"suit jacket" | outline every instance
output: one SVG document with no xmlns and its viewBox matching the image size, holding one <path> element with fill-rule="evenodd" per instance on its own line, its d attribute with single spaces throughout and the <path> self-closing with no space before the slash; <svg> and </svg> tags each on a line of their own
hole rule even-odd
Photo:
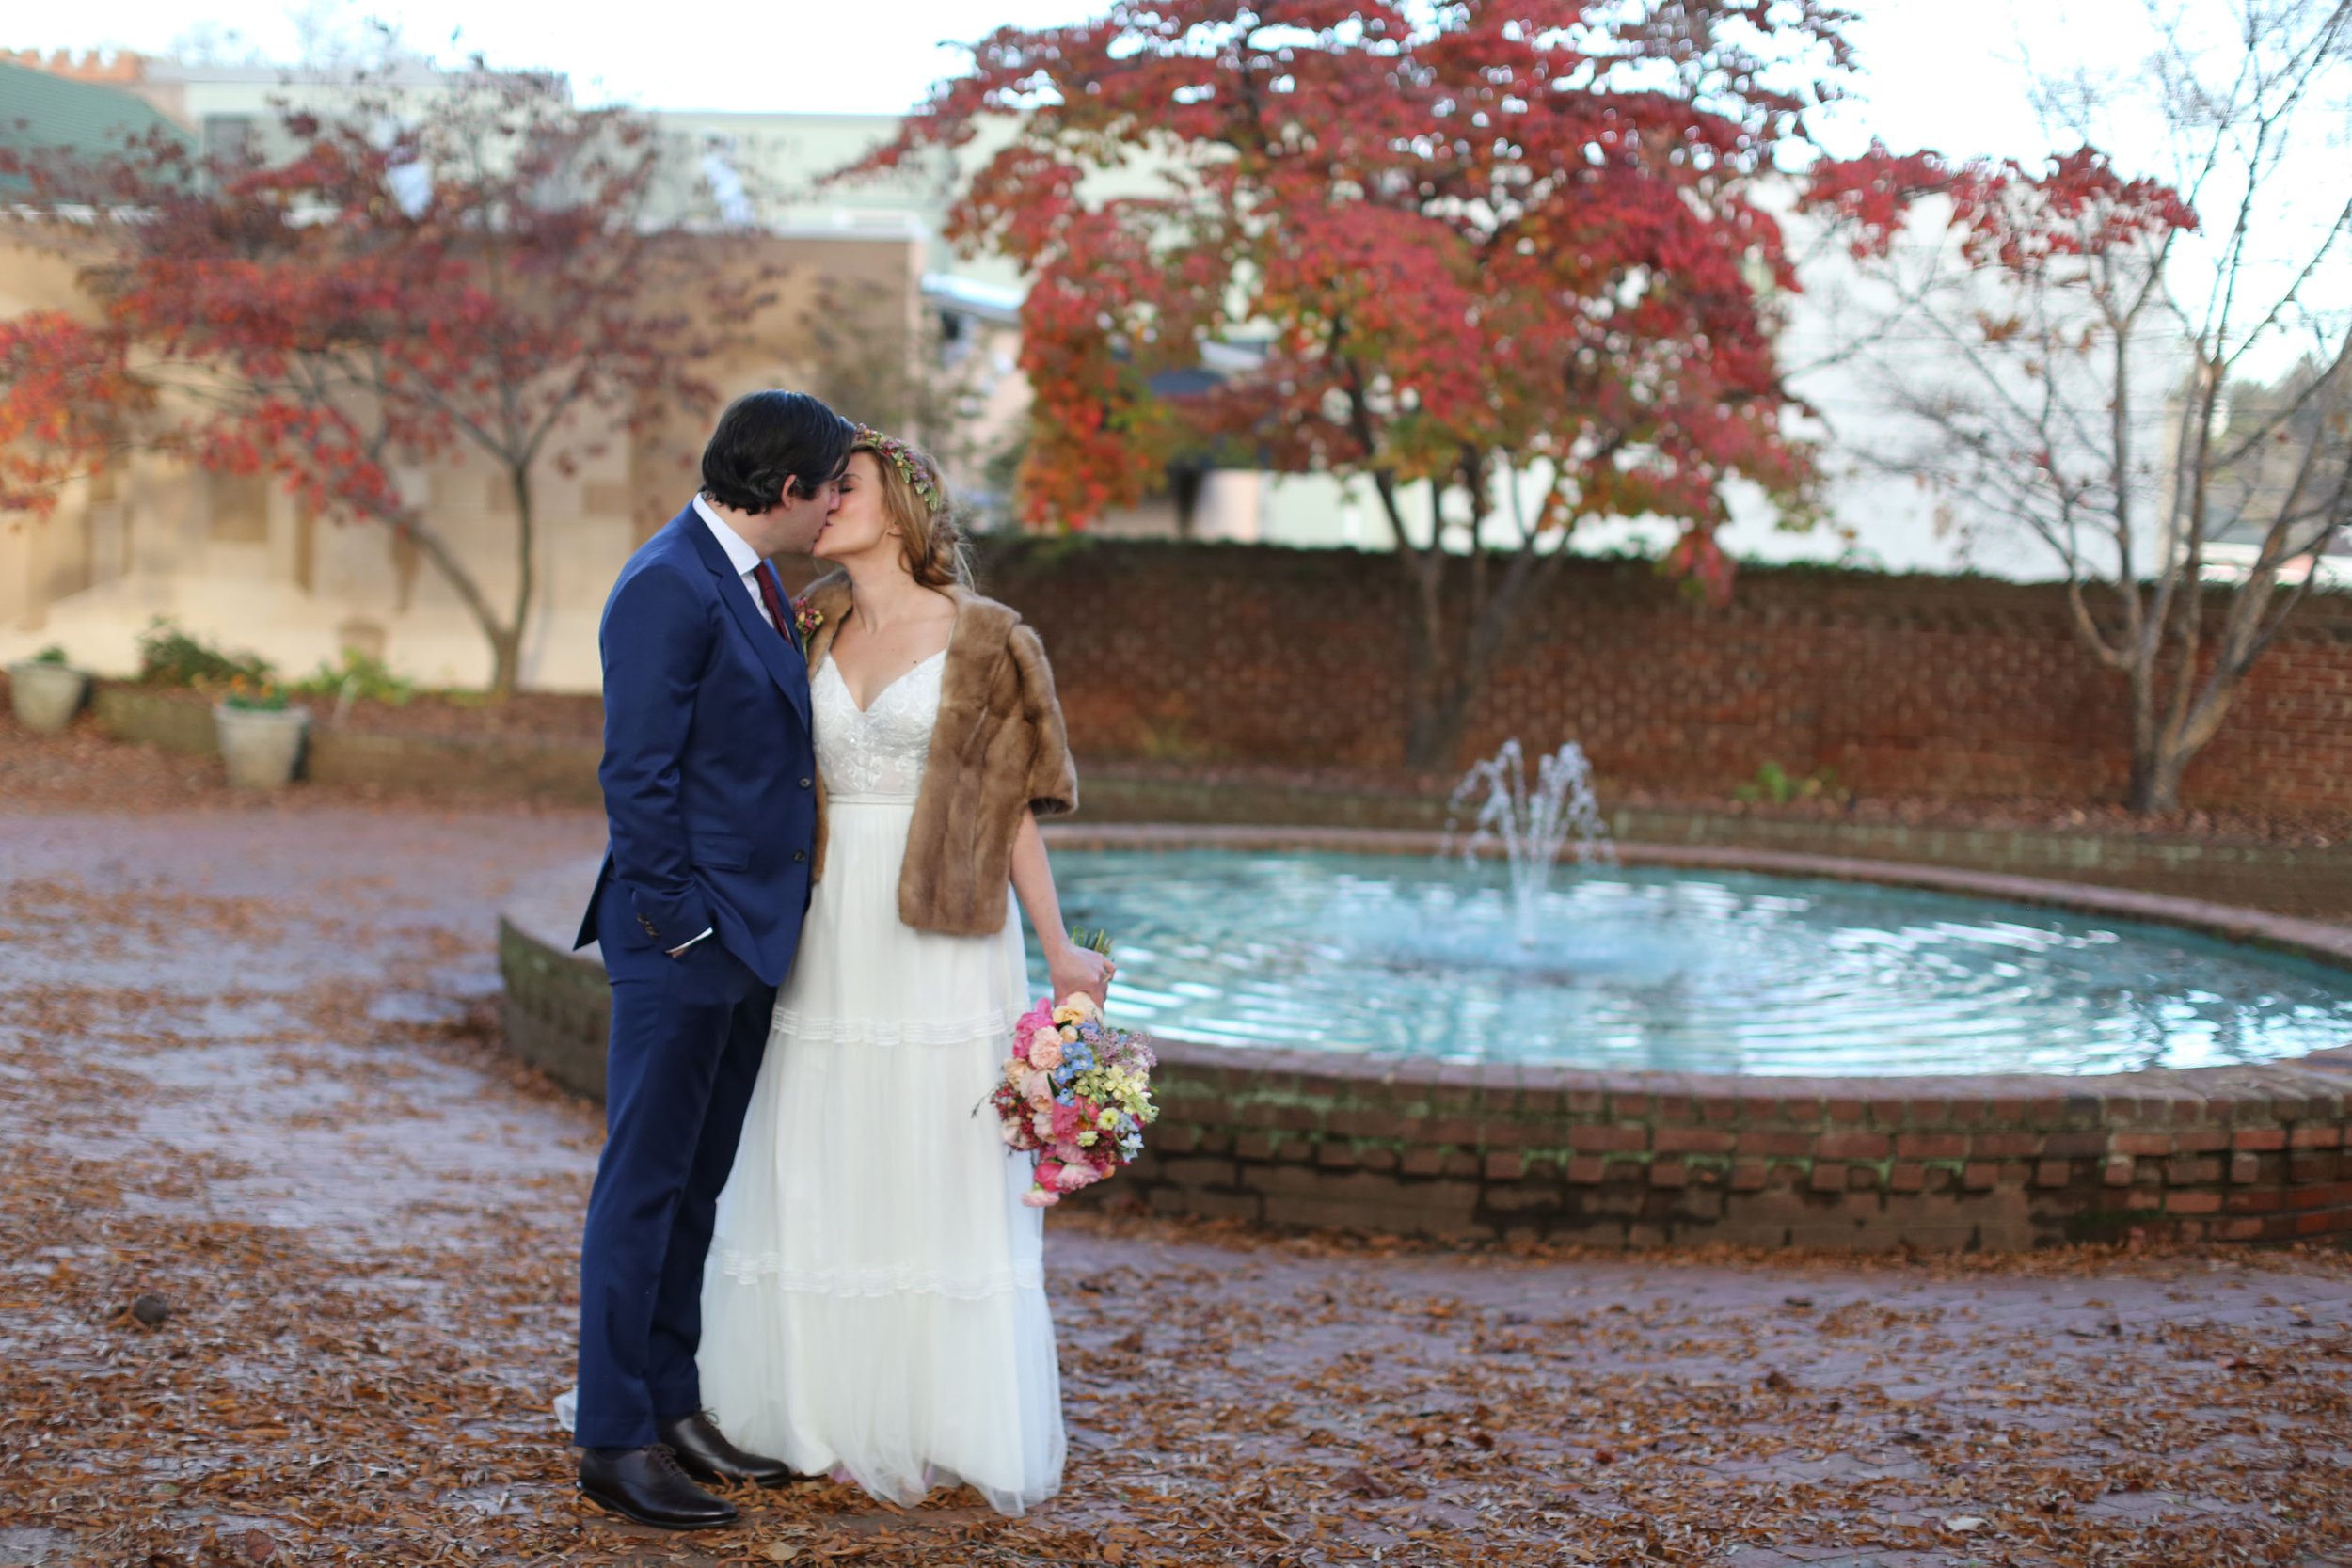
<svg viewBox="0 0 2352 1568">
<path fill-rule="evenodd" d="M 646 947 L 667 951 L 707 930 L 767 985 L 779 984 L 791 965 L 808 896 L 817 818 L 816 771 L 806 665 L 795 642 L 768 624 L 716 539 L 690 504 L 629 559 L 609 596 L 599 631 L 605 708 L 605 744 L 599 774 L 608 816 L 609 850 L 576 943 L 595 941 L 599 903 L 607 896 L 626 896 Z"/>
</svg>

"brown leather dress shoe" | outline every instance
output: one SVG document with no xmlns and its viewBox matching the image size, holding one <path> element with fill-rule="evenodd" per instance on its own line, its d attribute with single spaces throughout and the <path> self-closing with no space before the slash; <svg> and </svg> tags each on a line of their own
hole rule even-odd
<svg viewBox="0 0 2352 1568">
<path fill-rule="evenodd" d="M 608 1510 L 642 1524 L 676 1530 L 709 1528 L 734 1523 L 739 1512 L 733 1503 L 707 1493 L 694 1483 L 668 1446 L 657 1444 L 633 1449 L 583 1449 L 578 1469 L 580 1494 Z"/>
<path fill-rule="evenodd" d="M 745 1452 L 726 1438 L 707 1412 L 701 1411 L 658 1422 L 660 1439 L 675 1452 L 679 1465 L 694 1479 L 707 1484 L 748 1482 L 765 1487 L 783 1486 L 796 1476 L 783 1462 Z"/>
</svg>

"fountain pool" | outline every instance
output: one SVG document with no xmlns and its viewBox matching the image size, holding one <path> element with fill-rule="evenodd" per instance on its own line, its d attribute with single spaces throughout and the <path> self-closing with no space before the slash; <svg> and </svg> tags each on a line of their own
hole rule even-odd
<svg viewBox="0 0 2352 1568">
<path fill-rule="evenodd" d="M 1057 849 L 1054 863 L 1069 919 L 1114 932 L 1120 964 L 1117 1016 L 1167 1039 L 1447 1061 L 1760 1075 L 2090 1074 L 2276 1060 L 2352 1043 L 2352 972 L 2176 928 L 1915 889 L 1725 871 L 1562 866 L 1533 901 L 1532 941 L 1520 941 L 1524 896 L 1499 863 L 1465 864 L 1418 855 Z"/>
<path fill-rule="evenodd" d="M 1113 1013 L 1157 1037 L 1159 1116 L 1137 1164 L 1093 1194 L 1168 1213 L 1428 1236 L 1645 1247 L 1699 1242 L 1852 1248 L 2010 1248 L 2128 1236 L 2265 1243 L 2352 1238 L 2352 931 L 2142 892 L 1724 846 L 1618 845 L 1626 868 L 1564 868 L 1534 900 L 1536 942 L 1521 946 L 1507 867 L 1440 860 L 1438 833 L 1112 823 L 1049 831 L 1069 917 L 1114 930 L 1122 964 Z M 501 912 L 505 1037 L 516 1053 L 582 1093 L 601 1094 L 611 991 L 596 953 L 569 950 L 588 863 L 520 891 Z M 2310 958 L 2217 939 L 2239 932 Z"/>
</svg>

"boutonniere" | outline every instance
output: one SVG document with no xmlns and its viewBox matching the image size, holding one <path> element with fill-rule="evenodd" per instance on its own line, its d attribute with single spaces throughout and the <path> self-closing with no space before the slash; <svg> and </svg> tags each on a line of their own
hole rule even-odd
<svg viewBox="0 0 2352 1568">
<path fill-rule="evenodd" d="M 796 625 L 803 641 L 810 637 L 822 626 L 824 618 L 821 612 L 816 609 L 808 598 L 803 597 L 793 602 Z"/>
</svg>

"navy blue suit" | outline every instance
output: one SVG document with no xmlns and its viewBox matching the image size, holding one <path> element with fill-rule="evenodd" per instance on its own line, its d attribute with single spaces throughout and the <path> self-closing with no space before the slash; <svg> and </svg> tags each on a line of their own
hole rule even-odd
<svg viewBox="0 0 2352 1568">
<path fill-rule="evenodd" d="M 690 505 L 629 559 L 608 599 L 600 629 L 606 721 L 601 778 L 610 846 L 577 940 L 599 942 L 613 992 L 607 1084 L 608 1137 L 592 1194 L 583 1242 L 576 1443 L 584 1448 L 633 1448 L 656 1442 L 656 1422 L 701 1408 L 695 1368 L 703 1275 L 718 1196 L 730 1170 L 779 985 L 792 963 L 807 902 L 816 813 L 807 675 L 795 633 L 771 627 L 709 528 Z M 713 935 L 668 956 L 707 928 Z"/>
</svg>

